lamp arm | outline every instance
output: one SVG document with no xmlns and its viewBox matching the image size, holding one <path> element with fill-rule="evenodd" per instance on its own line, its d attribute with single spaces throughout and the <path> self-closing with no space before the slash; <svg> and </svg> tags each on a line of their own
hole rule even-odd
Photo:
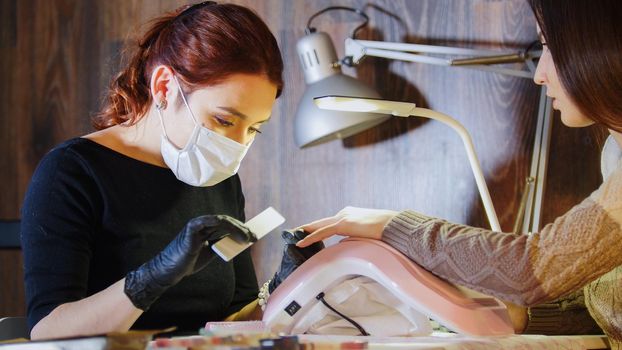
<svg viewBox="0 0 622 350">
<path fill-rule="evenodd" d="M 416 107 L 412 109 L 412 115 L 437 120 L 449 126 L 457 132 L 461 138 L 467 154 L 471 168 L 490 224 L 493 231 L 501 232 L 500 226 L 495 209 L 486 184 L 471 138 L 464 126 L 454 119 L 447 115 L 430 109 Z"/>
<path fill-rule="evenodd" d="M 425 45 L 404 43 L 362 40 L 347 38 L 345 42 L 345 57 L 351 57 L 352 64 L 357 64 L 366 56 L 376 57 L 444 66 L 453 66 L 494 72 L 523 78 L 532 79 L 535 71 L 535 65 L 530 64 L 533 57 L 538 57 L 542 52 L 535 52 L 527 54 L 523 52 L 498 52 L 494 51 L 429 45 Z M 513 62 L 527 62 L 527 70 L 488 66 L 494 64 L 510 63 Z M 432 53 L 436 54 L 470 56 L 467 58 L 446 58 L 430 56 L 421 53 Z"/>
<path fill-rule="evenodd" d="M 451 60 L 443 58 L 435 57 L 430 56 L 404 52 L 387 50 L 382 49 L 366 48 L 361 58 L 365 56 L 377 57 L 405 61 L 429 64 L 437 65 L 442 66 L 451 66 Z M 353 62 L 357 63 L 360 62 L 360 59 Z"/>
<path fill-rule="evenodd" d="M 502 52 L 490 50 L 475 49 L 454 47 L 433 45 L 427 45 L 407 43 L 365 40 L 346 38 L 346 46 L 357 44 L 361 47 L 368 49 L 372 48 L 386 50 L 408 52 L 417 52 L 452 55 L 475 56 L 494 56 L 502 54 L 508 54 L 513 52 Z"/>
</svg>

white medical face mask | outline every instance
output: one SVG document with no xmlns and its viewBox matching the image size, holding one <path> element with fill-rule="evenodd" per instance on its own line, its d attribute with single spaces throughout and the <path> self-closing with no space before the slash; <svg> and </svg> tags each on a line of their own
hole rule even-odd
<svg viewBox="0 0 622 350">
<path fill-rule="evenodd" d="M 179 89 L 180 94 L 195 125 L 188 141 L 183 149 L 178 149 L 169 139 L 165 130 L 161 110 L 157 108 L 163 132 L 161 140 L 161 154 L 166 164 L 180 181 L 190 185 L 200 187 L 213 186 L 236 174 L 244 157 L 248 150 L 252 141 L 247 145 L 241 144 L 200 125 L 189 106 L 177 78 L 174 77 Z"/>
</svg>

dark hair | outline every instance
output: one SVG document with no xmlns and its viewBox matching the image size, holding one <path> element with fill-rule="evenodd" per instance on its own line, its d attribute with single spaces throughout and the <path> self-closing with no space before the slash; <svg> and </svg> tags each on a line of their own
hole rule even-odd
<svg viewBox="0 0 622 350">
<path fill-rule="evenodd" d="M 250 9 L 232 4 L 218 4 L 214 2 L 206 2 L 184 7 L 153 20 L 145 34 L 131 48 L 133 52 L 126 67 L 112 81 L 103 110 L 93 118 L 93 124 L 96 129 L 104 129 L 128 121 L 134 125 L 147 111 L 151 103 L 150 82 L 152 70 L 158 65 L 169 65 L 186 84 L 191 92 L 196 87 L 216 85 L 235 73 L 264 74 L 272 82 L 277 85 L 277 98 L 280 94 L 284 85 L 282 77 L 283 62 L 276 40 L 265 23 Z"/>
<path fill-rule="evenodd" d="M 600 0 L 596 1 L 576 0 L 529 0 L 530 4 L 552 56 L 562 86 L 584 115 L 598 123 L 617 131 L 622 131 L 622 25 L 622 0 Z"/>
</svg>

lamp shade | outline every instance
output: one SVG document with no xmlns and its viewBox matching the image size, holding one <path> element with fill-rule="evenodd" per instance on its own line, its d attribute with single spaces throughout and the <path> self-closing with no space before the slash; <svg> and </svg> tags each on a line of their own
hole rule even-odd
<svg viewBox="0 0 622 350">
<path fill-rule="evenodd" d="M 366 98 L 380 98 L 379 94 L 372 88 L 352 77 L 342 74 L 340 67 L 334 64 L 338 61 L 333 43 L 328 35 L 322 32 L 308 34 L 297 42 L 297 50 L 305 76 L 306 88 L 297 108 L 294 121 L 294 138 L 298 147 L 303 148 L 323 143 L 336 139 L 345 138 L 377 125 L 387 120 L 390 116 L 374 113 L 361 113 L 318 109 L 313 98 L 329 95 L 341 95 Z"/>
</svg>

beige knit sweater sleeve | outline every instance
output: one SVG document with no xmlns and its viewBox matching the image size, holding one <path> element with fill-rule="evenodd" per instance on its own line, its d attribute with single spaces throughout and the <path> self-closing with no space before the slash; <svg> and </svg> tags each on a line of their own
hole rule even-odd
<svg viewBox="0 0 622 350">
<path fill-rule="evenodd" d="M 410 211 L 405 211 L 396 216 L 385 228 L 382 239 L 428 270 L 444 279 L 516 304 L 530 306 L 549 301 L 579 289 L 622 263 L 622 168 L 617 168 L 600 187 L 586 199 L 537 233 L 525 235 L 497 232 L 451 223 Z"/>
</svg>

